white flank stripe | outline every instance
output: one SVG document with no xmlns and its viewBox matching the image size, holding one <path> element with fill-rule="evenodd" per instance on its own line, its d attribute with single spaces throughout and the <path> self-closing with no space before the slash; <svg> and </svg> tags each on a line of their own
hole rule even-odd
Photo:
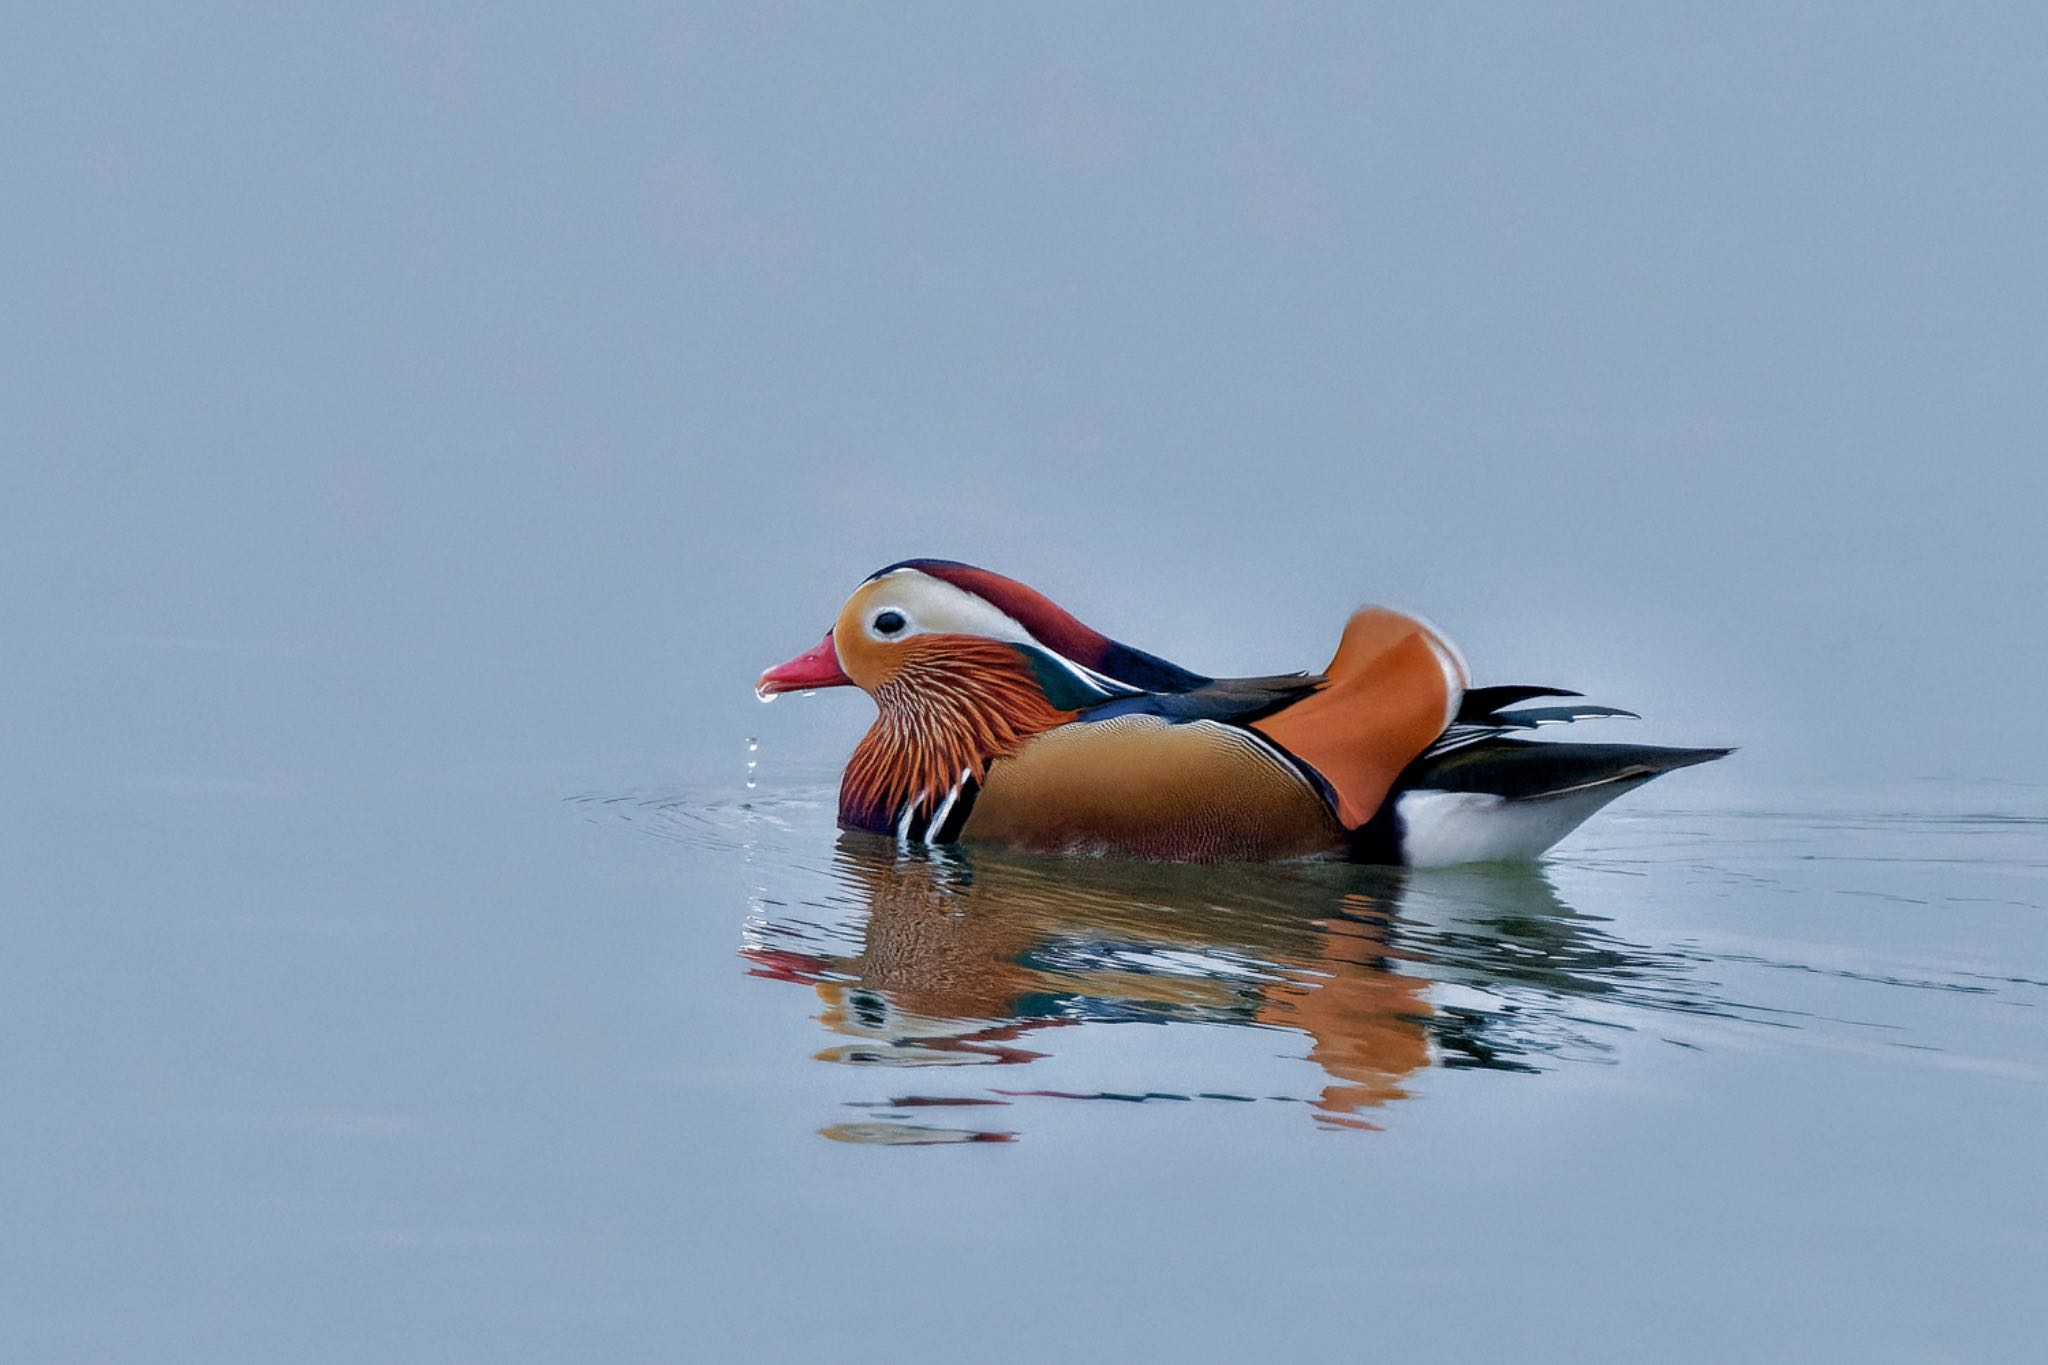
<svg viewBox="0 0 2048 1365">
<path fill-rule="evenodd" d="M 1097 673 L 1034 641 L 1034 646 L 1065 669 L 1078 681 L 1107 700 L 1120 696 L 1135 694 L 1136 690 Z"/>
<path fill-rule="evenodd" d="M 932 817 L 926 829 L 925 843 L 937 843 L 948 817 L 963 789 L 968 773 L 963 770 L 961 778 L 950 790 Z"/>
<path fill-rule="evenodd" d="M 1118 695 L 1127 696 L 1138 695 L 1143 689 L 1122 682 L 1095 671 L 1066 658 L 1055 651 L 1048 650 L 1066 666 L 1077 671 L 1100 690 L 1108 691 L 1112 696 Z"/>
</svg>

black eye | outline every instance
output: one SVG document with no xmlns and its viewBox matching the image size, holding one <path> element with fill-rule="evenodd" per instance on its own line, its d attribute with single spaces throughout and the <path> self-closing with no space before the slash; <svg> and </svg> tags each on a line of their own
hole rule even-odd
<svg viewBox="0 0 2048 1365">
<path fill-rule="evenodd" d="M 880 635 L 892 635 L 902 631 L 907 623 L 905 617 L 899 612 L 892 610 L 880 612 L 874 619 L 873 628 Z"/>
</svg>

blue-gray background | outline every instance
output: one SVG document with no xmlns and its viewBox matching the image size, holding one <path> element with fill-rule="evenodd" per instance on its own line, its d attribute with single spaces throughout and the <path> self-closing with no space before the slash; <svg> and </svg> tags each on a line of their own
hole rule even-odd
<svg viewBox="0 0 2048 1365">
<path fill-rule="evenodd" d="M 1213 673 L 1318 665 L 1349 608 L 1373 598 L 1424 611 L 1461 641 L 1482 680 L 1564 683 L 1648 713 L 1643 737 L 1745 746 L 1688 789 L 1732 801 L 1783 785 L 2028 777 L 2048 758 L 2040 710 L 2048 226 L 2048 20 L 2032 5 L 991 6 L 17 4 L 0 16 L 0 704 L 17 1093 L 40 1097 L 12 1173 L 40 1196 L 12 1254 L 58 1269 L 9 1322 L 72 1349 L 111 1302 L 131 1343 L 174 1321 L 195 1353 L 228 1289 L 193 1267 L 262 1262 L 273 1303 L 298 1304 L 288 1265 L 162 1211 L 232 1176 L 196 1154 L 157 1170 L 118 1134 L 127 1100 L 291 1145 L 300 1126 L 375 1124 L 308 1081 L 295 1109 L 238 1100 L 248 1076 L 369 1075 L 358 1056 L 242 1055 L 303 999 L 260 953 L 136 929 L 280 903 L 349 935 L 467 895 L 582 897 L 577 876 L 534 874 L 473 794 L 496 787 L 542 806 L 567 789 L 737 773 L 746 734 L 765 731 L 764 768 L 836 757 L 864 719 L 850 697 L 760 711 L 747 690 L 759 668 L 811 644 L 860 575 L 908 554 L 965 557 L 1033 582 L 1110 632 Z M 403 1004 L 462 990 L 471 944 L 428 971 L 332 987 L 405 1040 L 433 1032 Z M 105 1170 L 156 1170 L 150 1192 L 100 1180 Z M 441 836 L 466 822 L 484 832 L 455 862 Z M 337 1006 L 330 1048 L 363 1024 Z"/>
<path fill-rule="evenodd" d="M 1483 677 L 1573 683 L 1650 714 L 1658 737 L 1749 744 L 1748 775 L 2038 771 L 2048 728 L 2020 723 L 2045 672 L 2037 528 L 2046 505 L 2047 25 L 2030 6 L 1817 5 L 1294 8 L 392 5 L 11 6 L 0 40 L 9 194 L 0 227 L 6 452 L 1 500 L 10 763 L 247 777 L 397 754 L 431 764 L 514 750 L 570 759 L 728 753 L 756 670 L 812 642 L 858 576 L 913 553 L 970 558 L 1041 585 L 1107 630 L 1212 671 L 1316 665 L 1359 600 L 1406 604 L 1452 630 Z"/>
</svg>

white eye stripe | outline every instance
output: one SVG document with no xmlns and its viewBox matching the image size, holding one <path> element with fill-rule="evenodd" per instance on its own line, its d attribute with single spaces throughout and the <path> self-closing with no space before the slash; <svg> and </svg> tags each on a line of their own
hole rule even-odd
<svg viewBox="0 0 2048 1365">
<path fill-rule="evenodd" d="M 869 609 L 862 626 L 873 639 L 897 640 L 923 633 L 976 635 L 1015 643 L 1038 643 L 1023 625 L 982 598 L 915 570 L 899 569 L 874 582 L 890 584 L 889 595 Z M 892 609 L 905 617 L 905 629 L 883 636 L 873 628 L 877 616 Z"/>
<path fill-rule="evenodd" d="M 975 635 L 1036 648 L 1085 685 L 1111 696 L 1134 694 L 1142 690 L 1114 680 L 1072 660 L 1038 640 L 1024 625 L 985 599 L 913 569 L 898 569 L 874 581 L 893 585 L 888 598 L 870 608 L 862 625 L 869 638 L 884 642 L 895 642 L 926 633 Z M 905 628 L 885 635 L 875 629 L 876 619 L 892 610 L 905 617 Z"/>
</svg>

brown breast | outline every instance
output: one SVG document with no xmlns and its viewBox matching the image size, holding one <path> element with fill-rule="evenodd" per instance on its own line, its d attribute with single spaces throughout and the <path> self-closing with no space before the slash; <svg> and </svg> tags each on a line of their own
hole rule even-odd
<svg viewBox="0 0 2048 1365">
<path fill-rule="evenodd" d="M 1211 722 L 1171 723 L 1151 716 L 1127 716 L 1094 723 L 1064 725 L 1030 739 L 1015 755 L 992 765 L 960 838 L 973 842 L 996 842 L 1044 852 L 1104 852 L 1160 859 L 1207 861 L 1271 859 L 1333 852 L 1342 846 L 1343 833 L 1323 799 L 1285 759 L 1242 730 Z"/>
</svg>

